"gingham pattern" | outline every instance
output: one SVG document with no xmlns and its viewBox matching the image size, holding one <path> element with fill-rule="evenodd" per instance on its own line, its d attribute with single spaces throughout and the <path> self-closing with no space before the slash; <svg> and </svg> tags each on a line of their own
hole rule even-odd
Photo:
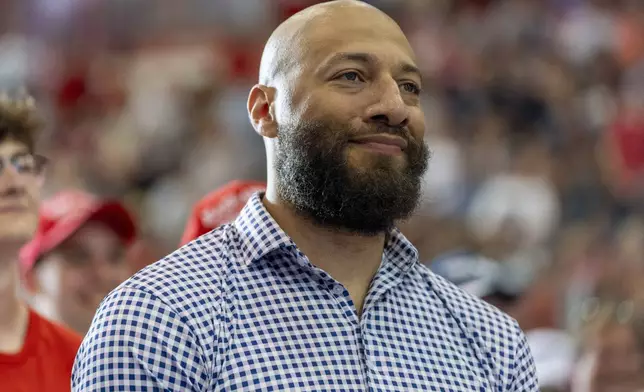
<svg viewBox="0 0 644 392">
<path fill-rule="evenodd" d="M 201 237 L 132 277 L 104 300 L 78 353 L 73 371 L 72 384 L 74 391 L 402 391 L 538 391 L 533 361 L 524 336 L 515 322 L 504 314 L 459 290 L 418 263 L 416 249 L 396 230 L 391 232 L 383 257 L 383 263 L 372 284 L 362 315 L 359 319 L 346 289 L 322 270 L 314 267 L 270 216 L 256 194 L 249 202 L 236 221 Z"/>
</svg>

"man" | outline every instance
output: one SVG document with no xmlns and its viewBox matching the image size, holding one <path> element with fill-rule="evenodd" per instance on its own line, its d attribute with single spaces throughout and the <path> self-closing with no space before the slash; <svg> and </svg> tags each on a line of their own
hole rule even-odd
<svg viewBox="0 0 644 392">
<path fill-rule="evenodd" d="M 252 124 L 265 141 L 269 168 L 266 194 L 254 195 L 234 223 L 207 234 L 138 274 L 105 299 L 77 356 L 71 384 L 76 391 L 96 391 L 100 389 L 186 391 L 258 391 L 281 390 L 306 391 L 439 391 L 537 391 L 534 366 L 524 335 L 513 320 L 433 274 L 419 263 L 416 250 L 392 225 L 410 214 L 419 200 L 421 180 L 430 154 L 423 142 L 424 124 L 419 100 L 420 80 L 411 48 L 397 24 L 378 10 L 358 1 L 335 1 L 310 7 L 281 24 L 267 42 L 260 68 L 260 83 L 249 92 L 248 111 Z"/>
<path fill-rule="evenodd" d="M 203 197 L 200 201 L 196 203 L 188 220 L 183 234 L 181 240 L 180 247 L 207 233 L 223 224 L 233 221 L 254 193 L 265 191 L 266 187 L 265 183 L 254 181 L 232 181 L 227 184 Z"/>
<path fill-rule="evenodd" d="M 83 336 L 87 331 L 100 302 L 108 293 L 132 274 L 126 259 L 126 249 L 136 238 L 136 229 L 134 219 L 119 201 L 100 200 L 84 192 L 73 190 L 61 192 L 44 202 L 40 210 L 40 225 L 36 236 L 21 250 L 21 262 L 29 291 L 33 296 L 33 306 L 45 315 L 70 327 Z"/>
<path fill-rule="evenodd" d="M 38 209 L 40 189 L 43 181 L 43 170 L 46 160 L 35 153 L 35 139 L 40 127 L 35 120 L 32 102 L 24 100 L 11 100 L 5 99 L 0 101 L 0 379 L 2 383 L 0 387 L 3 391 L 69 391 L 71 371 L 75 355 L 82 338 L 65 328 L 47 320 L 28 307 L 20 298 L 19 249 L 33 236 L 38 224 Z"/>
</svg>

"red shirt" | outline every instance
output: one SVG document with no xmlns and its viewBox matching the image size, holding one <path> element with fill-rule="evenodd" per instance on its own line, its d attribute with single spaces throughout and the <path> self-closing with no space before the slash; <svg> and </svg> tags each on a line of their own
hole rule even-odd
<svg viewBox="0 0 644 392">
<path fill-rule="evenodd" d="M 630 121 L 618 121 L 613 124 L 612 133 L 622 161 L 623 169 L 630 174 L 634 172 L 640 172 L 644 171 L 644 117 L 633 119 Z"/>
<path fill-rule="evenodd" d="M 40 316 L 34 311 L 30 309 L 28 326 L 24 343 L 21 351 L 15 354 L 0 354 L 0 390 L 15 392 L 70 392 L 71 380 L 71 372 L 75 356 L 81 342 L 82 338 L 71 331 Z"/>
</svg>

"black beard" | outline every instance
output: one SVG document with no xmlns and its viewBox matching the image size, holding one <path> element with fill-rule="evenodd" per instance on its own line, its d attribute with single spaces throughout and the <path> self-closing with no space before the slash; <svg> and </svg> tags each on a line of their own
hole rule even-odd
<svg viewBox="0 0 644 392">
<path fill-rule="evenodd" d="M 430 153 L 425 143 L 415 140 L 406 129 L 394 128 L 383 125 L 375 125 L 361 132 L 335 123 L 318 121 L 280 127 L 274 170 L 276 174 L 277 191 L 280 198 L 291 205 L 297 213 L 309 219 L 317 226 L 356 234 L 373 236 L 390 230 L 398 220 L 408 218 L 416 208 L 420 199 L 422 177 L 427 168 Z M 408 161 L 403 169 L 397 168 L 390 156 L 375 156 L 369 168 L 354 168 L 348 163 L 346 150 L 352 137 L 380 133 L 396 134 L 406 139 L 409 145 L 404 152 Z"/>
</svg>

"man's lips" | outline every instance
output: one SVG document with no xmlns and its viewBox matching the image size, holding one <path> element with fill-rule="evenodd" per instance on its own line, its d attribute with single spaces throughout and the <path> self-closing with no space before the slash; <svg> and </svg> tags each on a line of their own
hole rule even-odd
<svg viewBox="0 0 644 392">
<path fill-rule="evenodd" d="M 349 140 L 351 143 L 366 145 L 366 146 L 385 151 L 393 152 L 398 151 L 402 151 L 406 149 L 408 145 L 407 141 L 399 136 L 382 134 L 373 135 L 365 136 Z"/>
</svg>

